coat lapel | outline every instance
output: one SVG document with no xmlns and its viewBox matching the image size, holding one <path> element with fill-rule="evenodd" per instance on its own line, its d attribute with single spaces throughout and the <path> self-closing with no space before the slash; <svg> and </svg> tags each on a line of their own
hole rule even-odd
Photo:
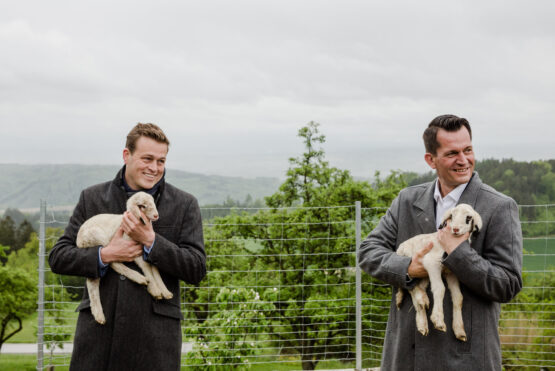
<svg viewBox="0 0 555 371">
<path fill-rule="evenodd" d="M 434 194 L 435 180 L 434 182 L 430 182 L 427 188 L 413 204 L 414 210 L 416 217 L 417 223 L 420 229 L 420 233 L 432 233 L 436 231 L 435 216 L 435 205 L 433 195 Z"/>
<path fill-rule="evenodd" d="M 477 172 L 475 171 L 472 177 L 464 191 L 461 196 L 457 204 L 464 203 L 470 205 L 474 208 L 476 208 L 476 204 L 478 193 L 482 185 L 482 182 Z"/>
</svg>

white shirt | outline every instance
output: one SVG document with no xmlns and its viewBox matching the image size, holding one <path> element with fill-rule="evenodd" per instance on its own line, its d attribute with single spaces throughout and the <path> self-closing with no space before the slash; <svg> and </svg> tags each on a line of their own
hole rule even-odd
<svg viewBox="0 0 555 371">
<path fill-rule="evenodd" d="M 454 189 L 448 194 L 444 197 L 442 197 L 439 188 L 439 178 L 435 184 L 434 198 L 436 202 L 436 228 L 439 228 L 444 214 L 449 208 L 455 207 L 458 202 L 468 183 L 461 184 Z"/>
</svg>

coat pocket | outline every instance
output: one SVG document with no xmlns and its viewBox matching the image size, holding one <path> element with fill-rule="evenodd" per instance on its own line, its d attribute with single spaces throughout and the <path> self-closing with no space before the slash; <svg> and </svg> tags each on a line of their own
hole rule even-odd
<svg viewBox="0 0 555 371">
<path fill-rule="evenodd" d="M 166 301 L 165 302 L 159 301 L 153 301 L 153 309 L 154 313 L 164 316 L 180 320 L 184 319 L 179 306 Z"/>
<path fill-rule="evenodd" d="M 76 309 L 75 312 L 79 312 L 84 309 L 89 309 L 90 307 L 90 299 L 88 298 L 85 299 L 84 298 Z"/>
</svg>

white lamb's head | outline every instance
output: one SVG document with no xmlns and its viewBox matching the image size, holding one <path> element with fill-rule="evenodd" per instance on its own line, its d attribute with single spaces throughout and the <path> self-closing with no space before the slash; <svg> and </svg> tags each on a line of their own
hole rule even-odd
<svg viewBox="0 0 555 371">
<path fill-rule="evenodd" d="M 448 225 L 452 233 L 456 235 L 462 235 L 468 232 L 472 233 L 479 231 L 482 227 L 482 220 L 479 214 L 468 204 L 460 204 L 455 207 L 450 209 L 445 212 L 440 229 Z"/>
<path fill-rule="evenodd" d="M 127 210 L 133 214 L 138 218 L 144 223 L 146 222 L 142 219 L 140 211 L 142 211 L 147 218 L 151 221 L 156 221 L 159 217 L 157 209 L 155 203 L 154 198 L 150 194 L 143 192 L 138 192 L 133 195 L 127 200 Z"/>
</svg>

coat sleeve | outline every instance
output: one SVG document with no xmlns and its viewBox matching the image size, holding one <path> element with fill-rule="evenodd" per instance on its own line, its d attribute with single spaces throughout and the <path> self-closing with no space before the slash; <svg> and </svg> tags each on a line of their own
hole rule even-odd
<svg viewBox="0 0 555 371">
<path fill-rule="evenodd" d="M 487 228 L 479 233 L 486 233 L 483 240 L 482 253 L 481 257 L 470 245 L 467 241 L 456 248 L 443 262 L 458 278 L 464 284 L 478 295 L 496 302 L 507 302 L 517 295 L 522 287 L 522 235 L 518 212 L 518 207 L 515 201 L 505 197 L 492 213 Z"/>
<path fill-rule="evenodd" d="M 80 227 L 86 219 L 85 197 L 85 193 L 81 192 L 78 204 L 77 204 L 69 221 L 64 233 L 57 242 L 49 254 L 49 262 L 52 272 L 59 274 L 81 276 L 92 278 L 97 278 L 100 274 L 99 269 L 98 252 L 98 248 L 78 248 L 75 241 Z"/>
<path fill-rule="evenodd" d="M 390 207 L 380 221 L 378 225 L 361 244 L 359 251 L 359 264 L 362 270 L 374 277 L 379 279 L 394 286 L 403 288 L 412 287 L 416 282 L 416 280 L 407 281 L 407 276 L 408 268 L 412 258 L 401 256 L 396 254 L 399 208 L 401 196 L 398 196 L 392 203 Z"/>
<path fill-rule="evenodd" d="M 197 200 L 192 196 L 184 207 L 184 214 L 178 235 L 178 241 L 172 242 L 161 235 L 157 233 L 155 239 L 154 245 L 148 257 L 147 261 L 155 265 L 162 271 L 175 277 L 179 278 L 189 284 L 198 284 L 206 274 L 206 256 L 204 248 L 204 244 L 202 222 L 200 210 Z"/>
</svg>

